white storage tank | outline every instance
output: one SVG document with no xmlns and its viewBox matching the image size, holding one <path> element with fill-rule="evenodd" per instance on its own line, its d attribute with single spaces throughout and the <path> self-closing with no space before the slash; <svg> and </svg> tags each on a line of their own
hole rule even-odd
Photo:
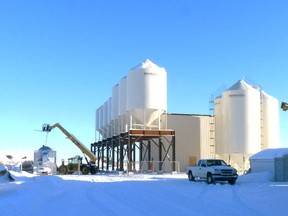
<svg viewBox="0 0 288 216">
<path fill-rule="evenodd" d="M 121 115 L 125 115 L 125 114 L 127 110 L 127 78 L 126 76 L 122 78 L 119 83 L 119 93 L 118 110 L 118 114 Z"/>
<path fill-rule="evenodd" d="M 112 118 L 113 120 L 117 119 L 118 115 L 119 115 L 118 113 L 119 93 L 119 84 L 115 85 L 112 89 Z"/>
<path fill-rule="evenodd" d="M 119 112 L 118 114 L 119 100 L 119 84 L 116 84 L 112 89 L 112 105 L 111 112 L 112 110 L 111 116 L 112 114 L 112 134 L 115 135 L 119 133 L 118 126 L 118 120 Z"/>
<path fill-rule="evenodd" d="M 126 131 L 127 119 L 127 115 L 126 117 L 127 111 L 127 78 L 126 76 L 122 78 L 119 83 L 119 101 L 118 105 L 119 123 L 119 130 L 120 132 L 124 132 Z"/>
<path fill-rule="evenodd" d="M 214 113 L 216 133 L 215 134 L 215 144 L 216 142 L 215 149 L 215 153 L 219 155 L 227 153 L 226 152 L 227 147 L 226 143 L 223 142 L 223 132 L 222 128 L 223 122 L 222 103 L 222 98 L 223 97 L 219 96 L 214 99 Z"/>
<path fill-rule="evenodd" d="M 261 150 L 260 112 L 260 91 L 254 88 L 242 80 L 240 80 L 237 82 L 222 94 L 223 120 L 223 126 L 221 130 L 226 132 L 223 138 L 223 142 L 227 146 L 226 153 L 229 154 L 241 153 L 242 154 L 253 154 Z M 216 134 L 218 129 L 216 128 Z"/>
<path fill-rule="evenodd" d="M 138 66 L 132 69 L 128 72 L 127 81 L 127 109 L 131 118 L 132 124 L 142 124 L 146 129 L 146 126 L 150 126 L 156 120 L 160 118 L 161 114 L 167 110 L 167 75 L 165 69 L 156 65 L 149 60 L 145 60 Z"/>
<path fill-rule="evenodd" d="M 109 104 L 108 101 L 108 99 L 104 104 L 104 107 L 103 111 L 104 109 L 103 116 L 104 116 L 103 123 L 104 127 L 106 128 L 108 124 L 109 109 L 108 104 Z"/>
<path fill-rule="evenodd" d="M 278 148 L 280 144 L 280 137 L 279 130 L 280 132 L 279 123 L 279 101 L 275 98 L 269 95 L 263 91 L 261 91 L 262 107 L 262 146 L 263 144 L 262 149 L 271 148 Z"/>
<path fill-rule="evenodd" d="M 112 119 L 112 98 L 111 96 L 108 100 L 108 123 L 109 125 Z"/>
<path fill-rule="evenodd" d="M 104 111 L 104 107 L 102 104 L 99 109 L 99 126 L 100 130 L 99 128 L 99 132 L 103 137 L 104 125 L 104 115 L 103 117 Z"/>
<path fill-rule="evenodd" d="M 100 129 L 100 120 L 99 122 L 100 118 L 100 107 L 96 109 L 96 130 L 99 131 Z"/>
<path fill-rule="evenodd" d="M 111 96 L 108 100 L 108 122 L 107 126 L 108 130 L 108 136 L 111 136 L 112 126 L 112 121 L 111 123 L 112 119 L 112 98 Z"/>
</svg>

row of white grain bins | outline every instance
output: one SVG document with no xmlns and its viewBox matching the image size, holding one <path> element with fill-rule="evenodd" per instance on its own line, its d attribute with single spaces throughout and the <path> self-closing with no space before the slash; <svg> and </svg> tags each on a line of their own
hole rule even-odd
<svg viewBox="0 0 288 216">
<path fill-rule="evenodd" d="M 157 66 L 149 60 L 145 60 L 139 65 L 131 69 L 128 73 L 128 75 L 121 79 L 112 89 L 112 96 L 102 105 L 96 110 L 96 130 L 99 134 L 99 139 L 103 139 L 117 135 L 123 132 L 126 132 L 130 129 L 163 129 L 166 127 L 162 119 L 162 114 L 166 112 L 167 108 L 167 75 L 165 69 Z"/>
<path fill-rule="evenodd" d="M 237 155 L 246 156 L 248 157 L 264 149 L 271 148 L 279 148 L 279 103 L 277 99 L 269 95 L 260 89 L 247 84 L 244 80 L 240 80 L 225 91 L 218 97 L 214 100 L 215 128 L 215 153 L 220 156 L 220 157 L 229 161 L 234 154 L 234 160 Z M 245 161 L 249 158 L 244 158 Z M 242 160 L 238 158 L 237 160 Z"/>
</svg>

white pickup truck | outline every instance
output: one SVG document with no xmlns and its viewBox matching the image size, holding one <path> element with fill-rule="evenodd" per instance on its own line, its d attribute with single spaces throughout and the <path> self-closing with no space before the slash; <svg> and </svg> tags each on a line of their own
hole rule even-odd
<svg viewBox="0 0 288 216">
<path fill-rule="evenodd" d="M 229 165 L 226 164 L 223 160 L 219 159 L 207 159 L 203 160 L 199 160 L 197 166 L 187 166 L 187 170 L 186 172 L 190 181 L 195 181 L 195 179 L 202 179 L 206 180 L 208 184 L 215 183 L 213 182 L 220 181 L 228 181 L 231 185 L 235 184 L 238 177 L 237 170 Z"/>
</svg>

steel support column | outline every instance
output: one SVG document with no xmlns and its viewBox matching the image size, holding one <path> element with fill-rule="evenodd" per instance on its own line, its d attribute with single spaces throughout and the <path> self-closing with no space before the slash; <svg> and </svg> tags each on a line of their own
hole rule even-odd
<svg viewBox="0 0 288 216">
<path fill-rule="evenodd" d="M 120 171 L 123 171 L 124 169 L 123 162 L 124 164 L 124 156 L 123 154 L 124 150 L 123 152 L 124 145 L 122 139 L 123 138 L 119 138 L 120 148 Z"/>
<path fill-rule="evenodd" d="M 163 145 L 162 140 L 163 139 L 159 138 L 159 159 L 158 157 L 159 161 L 159 169 L 158 167 L 159 171 L 162 171 L 162 147 Z"/>
<path fill-rule="evenodd" d="M 173 136 L 172 139 L 172 155 L 173 167 L 173 171 L 176 171 L 176 163 L 175 165 L 176 161 L 176 153 L 175 140 L 175 136 Z"/>
<path fill-rule="evenodd" d="M 104 170 L 104 141 L 102 141 L 101 144 L 101 170 Z"/>
<path fill-rule="evenodd" d="M 139 145 L 139 161 L 140 159 L 139 164 L 139 169 L 142 170 L 142 166 L 143 154 L 142 149 L 143 151 L 143 141 L 141 141 Z"/>
<path fill-rule="evenodd" d="M 112 162 L 111 160 L 112 166 L 112 171 L 116 170 L 115 169 L 114 164 L 115 166 L 115 154 L 114 150 L 115 146 L 115 140 L 113 137 L 111 145 Z"/>
<path fill-rule="evenodd" d="M 106 143 L 106 171 L 110 170 L 109 169 L 109 152 L 110 140 L 107 140 Z"/>
<path fill-rule="evenodd" d="M 100 150 L 101 146 L 100 142 L 97 142 L 97 159 L 98 157 L 97 163 L 97 167 L 100 168 Z"/>
</svg>

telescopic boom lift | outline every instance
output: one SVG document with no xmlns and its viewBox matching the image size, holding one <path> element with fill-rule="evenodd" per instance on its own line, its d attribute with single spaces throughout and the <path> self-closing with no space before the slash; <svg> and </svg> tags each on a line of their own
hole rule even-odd
<svg viewBox="0 0 288 216">
<path fill-rule="evenodd" d="M 90 172 L 91 174 L 95 174 L 99 168 L 95 166 L 95 164 L 97 159 L 95 155 L 83 144 L 74 136 L 71 134 L 64 128 L 58 123 L 55 124 L 51 126 L 48 124 L 43 124 L 42 129 L 43 132 L 49 132 L 56 127 L 58 127 L 67 137 L 68 138 L 80 149 L 85 156 L 85 158 L 89 167 L 85 167 L 84 163 L 83 165 L 82 162 L 82 158 L 81 161 L 81 168 L 80 168 L 83 174 L 88 174 Z M 67 168 L 62 161 L 62 165 L 61 165 L 59 169 L 61 174 L 61 172 L 64 174 L 66 174 L 68 167 L 68 171 L 69 173 L 69 168 L 71 168 L 70 171 L 71 173 L 73 170 L 73 169 L 77 169 L 71 164 L 68 164 Z M 90 160 L 89 162 L 86 156 L 88 156 Z M 61 170 L 61 167 L 62 166 L 64 166 L 63 169 Z M 64 167 L 66 167 L 66 171 L 65 173 L 65 169 Z"/>
</svg>

